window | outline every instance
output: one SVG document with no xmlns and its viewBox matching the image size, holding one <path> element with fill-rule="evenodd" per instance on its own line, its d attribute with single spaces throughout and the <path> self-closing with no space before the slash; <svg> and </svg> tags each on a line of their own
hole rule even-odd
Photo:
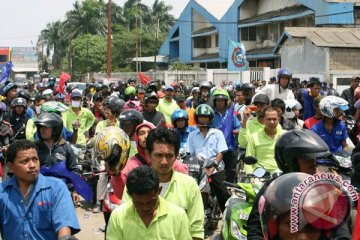
<svg viewBox="0 0 360 240">
<path fill-rule="evenodd" d="M 246 28 L 241 28 L 241 41 L 256 41 L 256 27 L 244 27 Z"/>
<path fill-rule="evenodd" d="M 215 36 L 215 47 L 219 47 L 219 36 L 217 33 Z"/>
<path fill-rule="evenodd" d="M 7 62 L 8 60 L 8 55 L 0 55 L 0 62 Z"/>
<path fill-rule="evenodd" d="M 194 43 L 194 48 L 210 48 L 211 46 L 211 36 L 204 36 L 200 37 L 197 37 L 193 39 Z"/>
<path fill-rule="evenodd" d="M 340 86 L 340 85 L 343 86 L 350 86 L 351 84 L 351 80 L 352 82 L 351 78 L 337 78 L 337 85 Z"/>
</svg>

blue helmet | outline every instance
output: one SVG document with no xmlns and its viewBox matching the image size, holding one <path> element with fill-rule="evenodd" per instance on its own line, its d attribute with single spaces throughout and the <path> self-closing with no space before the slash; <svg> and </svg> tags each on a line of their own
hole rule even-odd
<svg viewBox="0 0 360 240">
<path fill-rule="evenodd" d="M 2 90 L 2 95 L 5 96 L 6 96 L 7 93 L 12 89 L 17 88 L 17 85 L 14 83 L 11 82 L 7 84 Z"/>
<path fill-rule="evenodd" d="M 188 122 L 188 115 L 185 110 L 179 109 L 177 110 L 175 110 L 171 116 L 171 120 L 173 125 L 174 125 L 175 128 L 176 126 L 176 124 L 175 124 L 178 119 L 185 119 L 186 123 Z"/>
<path fill-rule="evenodd" d="M 286 77 L 290 79 L 292 78 L 292 73 L 290 69 L 286 68 L 281 68 L 278 72 L 277 77 L 278 75 L 278 79 L 280 79 L 280 77 Z"/>
</svg>

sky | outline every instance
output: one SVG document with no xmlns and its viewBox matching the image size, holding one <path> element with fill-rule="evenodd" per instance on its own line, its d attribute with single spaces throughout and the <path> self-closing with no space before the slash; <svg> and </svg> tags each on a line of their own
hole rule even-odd
<svg viewBox="0 0 360 240">
<path fill-rule="evenodd" d="M 74 0 L 14 0 L 8 1 L 4 0 L 0 0 L 1 6 L 7 6 L 1 9 L 0 18 L 1 27 L 0 30 L 0 47 L 32 47 L 36 46 L 37 39 L 42 29 L 46 27 L 47 23 L 53 22 L 59 20 L 63 21 L 65 17 L 66 12 L 73 9 Z M 177 19 L 187 5 L 188 0 L 163 0 L 168 5 L 174 6 L 171 12 Z M 151 6 L 155 0 L 142 0 L 142 3 Z M 124 5 L 125 0 L 113 0 L 113 2 L 121 6 Z"/>
</svg>

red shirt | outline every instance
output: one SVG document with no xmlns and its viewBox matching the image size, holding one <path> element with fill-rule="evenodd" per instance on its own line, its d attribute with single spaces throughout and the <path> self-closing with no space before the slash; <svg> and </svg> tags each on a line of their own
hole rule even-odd
<svg viewBox="0 0 360 240">
<path fill-rule="evenodd" d="M 304 125 L 306 128 L 310 130 L 312 126 L 318 123 L 318 122 L 322 120 L 323 119 L 315 119 L 314 117 L 310 117 L 312 118 L 309 118 L 304 121 Z"/>
</svg>

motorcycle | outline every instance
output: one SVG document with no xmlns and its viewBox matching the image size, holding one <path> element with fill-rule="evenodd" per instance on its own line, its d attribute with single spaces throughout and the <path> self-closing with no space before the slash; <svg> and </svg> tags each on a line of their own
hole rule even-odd
<svg viewBox="0 0 360 240">
<path fill-rule="evenodd" d="M 227 188 L 231 196 L 227 201 L 225 206 L 226 208 L 223 214 L 223 219 L 222 217 L 223 225 L 221 235 L 222 239 L 227 240 L 247 240 L 247 234 L 246 225 L 253 206 L 253 202 L 257 194 L 261 188 L 264 182 L 270 181 L 270 180 L 279 176 L 281 172 L 268 173 L 262 166 L 257 168 L 256 168 L 252 174 L 247 174 L 246 177 L 246 182 L 240 182 L 236 184 L 231 183 L 224 181 L 223 183 Z M 244 163 L 249 165 L 257 163 L 256 158 L 252 157 L 244 157 Z M 245 179 L 245 174 L 243 174 L 242 179 Z"/>
<path fill-rule="evenodd" d="M 202 197 L 205 212 L 204 217 L 204 225 L 205 231 L 211 231 L 216 229 L 218 224 L 219 220 L 221 220 L 221 212 L 218 205 L 217 199 L 215 195 L 211 193 L 211 191 L 209 183 L 209 179 L 204 170 L 207 169 L 218 166 L 214 163 L 210 162 L 200 157 L 196 157 L 188 155 L 182 157 L 182 162 L 188 166 L 188 174 L 194 178 L 198 184 Z"/>
</svg>

